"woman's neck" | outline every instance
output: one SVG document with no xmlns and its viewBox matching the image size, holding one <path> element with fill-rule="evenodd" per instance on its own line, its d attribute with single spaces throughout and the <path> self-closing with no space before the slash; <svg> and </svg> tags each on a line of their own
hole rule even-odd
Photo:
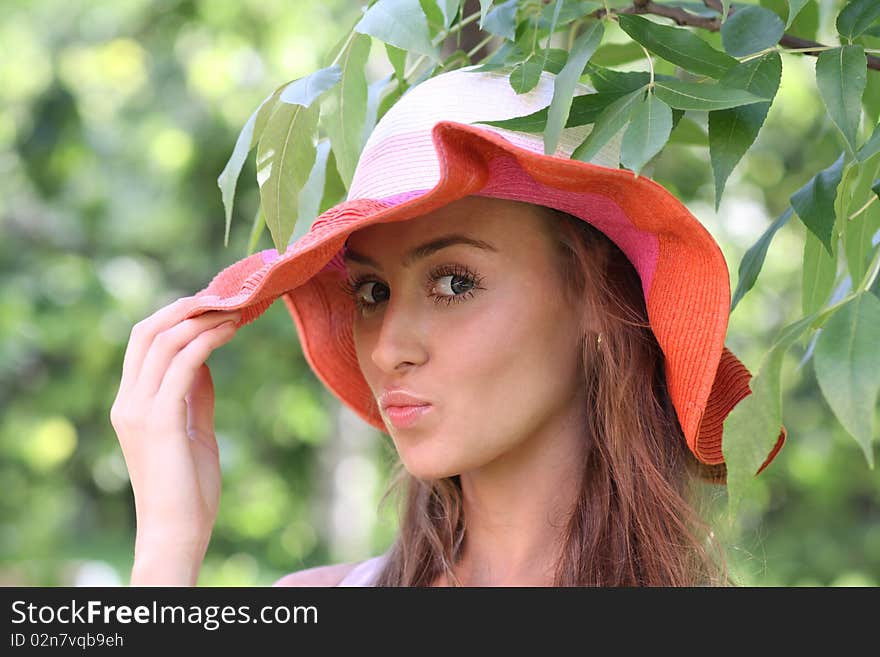
<svg viewBox="0 0 880 657">
<path fill-rule="evenodd" d="M 583 410 L 577 405 L 566 415 L 549 424 L 517 448 L 479 469 L 461 474 L 464 516 L 466 520 L 466 533 L 461 557 L 454 567 L 455 574 L 464 586 L 551 586 L 571 513 L 578 496 L 587 445 L 586 428 L 580 419 Z M 439 577 L 435 585 L 446 585 L 445 577 Z"/>
</svg>

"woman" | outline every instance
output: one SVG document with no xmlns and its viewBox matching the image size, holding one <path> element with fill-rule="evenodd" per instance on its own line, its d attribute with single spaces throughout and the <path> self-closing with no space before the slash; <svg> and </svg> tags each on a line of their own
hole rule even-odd
<svg viewBox="0 0 880 657">
<path fill-rule="evenodd" d="M 281 295 L 296 324 L 304 353 L 320 381 L 368 422 L 390 434 L 401 460 L 399 483 L 404 495 L 399 538 L 385 554 L 362 563 L 320 567 L 285 576 L 277 585 L 683 585 L 724 583 L 724 560 L 691 502 L 695 476 L 723 483 L 722 422 L 748 391 L 749 373 L 724 346 L 730 292 L 726 265 L 714 239 L 662 186 L 617 168 L 612 143 L 590 164 L 567 158 L 586 133 L 584 128 L 565 129 L 553 157 L 544 155 L 541 137 L 472 123 L 526 115 L 551 102 L 553 78 L 546 74 L 533 94 L 515 95 L 503 74 L 460 70 L 435 77 L 409 91 L 379 122 L 364 148 L 346 201 L 323 214 L 284 255 L 268 249 L 227 267 L 205 290 L 163 309 L 134 328 L 112 417 L 131 473 L 139 522 L 132 583 L 195 583 L 216 514 L 220 476 L 213 430 L 213 392 L 205 358 Z M 784 428 L 761 469 L 776 455 L 785 437 Z"/>
</svg>

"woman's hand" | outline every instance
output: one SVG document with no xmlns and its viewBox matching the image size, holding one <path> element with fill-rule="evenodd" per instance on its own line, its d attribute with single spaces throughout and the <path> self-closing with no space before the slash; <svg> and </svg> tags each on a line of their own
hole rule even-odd
<svg viewBox="0 0 880 657">
<path fill-rule="evenodd" d="M 110 418 L 123 452 L 134 493 L 137 522 L 137 534 L 131 584 L 195 585 L 218 511 L 221 483 L 218 448 L 214 430 L 214 391 L 210 371 L 205 362 L 212 351 L 230 340 L 236 332 L 235 322 L 241 317 L 239 312 L 211 312 L 186 320 L 179 320 L 197 299 L 187 296 L 159 310 L 133 327 L 125 355 L 119 390 L 110 412 Z"/>
</svg>

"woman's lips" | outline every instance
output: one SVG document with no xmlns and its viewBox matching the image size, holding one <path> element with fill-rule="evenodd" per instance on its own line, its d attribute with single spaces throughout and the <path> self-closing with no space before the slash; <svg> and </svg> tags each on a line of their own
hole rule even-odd
<svg viewBox="0 0 880 657">
<path fill-rule="evenodd" d="M 416 423 L 434 407 L 430 404 L 422 405 L 392 406 L 387 406 L 384 410 L 386 416 L 394 427 L 399 429 L 408 428 L 412 426 Z"/>
</svg>

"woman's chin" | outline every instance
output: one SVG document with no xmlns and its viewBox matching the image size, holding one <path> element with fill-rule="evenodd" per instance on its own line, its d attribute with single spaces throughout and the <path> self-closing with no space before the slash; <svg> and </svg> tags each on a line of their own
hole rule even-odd
<svg viewBox="0 0 880 657">
<path fill-rule="evenodd" d="M 452 467 L 443 467 L 437 463 L 417 463 L 412 465 L 404 460 L 404 465 L 409 473 L 416 478 L 424 480 L 435 480 L 450 477 L 460 473 L 459 469 Z"/>
<path fill-rule="evenodd" d="M 461 470 L 460 464 L 454 459 L 450 459 L 448 454 L 432 453 L 428 450 L 413 448 L 400 450 L 398 446 L 399 454 L 405 468 L 412 476 L 424 480 L 431 480 L 449 477 L 459 474 Z"/>
</svg>

